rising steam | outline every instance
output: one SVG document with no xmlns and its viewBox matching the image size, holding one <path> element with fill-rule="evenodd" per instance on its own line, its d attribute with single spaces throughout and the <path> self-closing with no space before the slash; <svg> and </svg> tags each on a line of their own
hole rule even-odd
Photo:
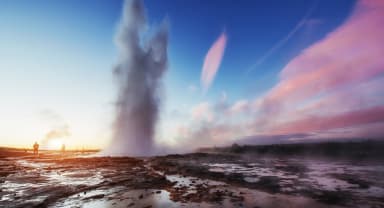
<svg viewBox="0 0 384 208">
<path fill-rule="evenodd" d="M 51 129 L 50 131 L 45 134 L 45 137 L 41 140 L 41 144 L 42 148 L 48 148 L 49 146 L 49 144 L 52 140 L 60 138 L 65 138 L 71 136 L 71 134 L 68 125 L 60 125 L 62 126 L 57 126 Z"/>
<path fill-rule="evenodd" d="M 119 57 L 117 65 L 114 69 L 114 74 L 117 80 L 118 92 L 118 96 L 116 106 L 116 114 L 114 126 L 113 138 L 110 145 L 104 152 L 104 154 L 113 155 L 118 155 L 141 156 L 153 154 L 153 139 L 158 118 L 160 99 L 159 93 L 162 77 L 167 68 L 167 47 L 168 37 L 167 28 L 164 24 L 148 41 L 141 38 L 143 28 L 146 29 L 146 20 L 143 5 L 140 0 L 131 0 L 125 2 L 122 18 L 116 38 L 116 43 L 119 50 Z"/>
</svg>

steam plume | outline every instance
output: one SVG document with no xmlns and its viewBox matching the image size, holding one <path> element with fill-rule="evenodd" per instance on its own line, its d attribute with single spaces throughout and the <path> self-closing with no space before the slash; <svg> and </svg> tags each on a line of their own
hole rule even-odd
<svg viewBox="0 0 384 208">
<path fill-rule="evenodd" d="M 142 40 L 141 35 L 142 29 L 146 29 L 146 20 L 142 2 L 139 0 L 125 1 L 123 15 L 116 38 L 116 43 L 119 50 L 119 57 L 117 65 L 114 70 L 114 74 L 116 77 L 118 89 L 118 96 L 116 106 L 116 116 L 114 126 L 114 134 L 111 144 L 104 152 L 105 154 L 116 155 L 144 156 L 153 153 L 153 139 L 158 115 L 160 100 L 159 92 L 161 84 L 162 77 L 167 68 L 167 47 L 168 37 L 166 25 L 163 25 L 149 40 Z"/>
<path fill-rule="evenodd" d="M 50 141 L 51 141 L 58 138 L 65 138 L 71 136 L 71 134 L 68 125 L 61 125 L 63 126 L 58 126 L 52 129 L 47 133 L 46 134 L 44 138 L 42 139 L 41 144 L 43 148 L 47 148 L 49 145 Z"/>
</svg>

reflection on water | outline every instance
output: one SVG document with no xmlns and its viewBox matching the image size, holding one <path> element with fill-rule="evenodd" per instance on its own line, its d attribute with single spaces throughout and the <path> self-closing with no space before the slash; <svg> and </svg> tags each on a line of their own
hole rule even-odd
<svg viewBox="0 0 384 208">
<path fill-rule="evenodd" d="M 74 195 L 64 200 L 58 202 L 51 207 L 77 207 L 92 208 L 125 207 L 150 207 L 148 206 L 157 207 L 183 207 L 200 206 L 197 204 L 192 203 L 190 204 L 184 204 L 170 200 L 170 194 L 168 191 L 162 190 L 146 189 L 148 190 L 129 190 L 125 187 L 117 187 L 110 189 L 106 189 L 94 190 L 89 192 L 85 194 Z"/>
<path fill-rule="evenodd" d="M 314 189 L 330 191 L 347 191 L 354 194 L 365 197 L 384 197 L 384 165 L 372 165 L 344 163 L 339 161 L 335 162 L 315 160 L 285 160 L 283 163 L 279 160 L 274 160 L 262 161 L 259 163 L 242 163 L 238 164 L 232 163 L 204 163 L 203 165 L 208 166 L 210 172 L 221 172 L 226 174 L 237 173 L 242 173 L 244 181 L 251 183 L 255 183 L 259 182 L 261 177 L 266 176 L 274 176 L 279 179 L 279 183 L 284 192 L 294 192 L 300 189 L 305 189 L 312 190 Z"/>
</svg>

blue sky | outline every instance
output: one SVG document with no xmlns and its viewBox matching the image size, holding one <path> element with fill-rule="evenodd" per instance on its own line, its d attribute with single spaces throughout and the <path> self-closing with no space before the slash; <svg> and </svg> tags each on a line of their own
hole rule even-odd
<svg viewBox="0 0 384 208">
<path fill-rule="evenodd" d="M 116 92 L 112 74 L 112 68 L 116 62 L 117 52 L 114 43 L 115 32 L 121 15 L 123 1 L 89 0 L 46 1 L 4 0 L 0 2 L 0 54 L 2 58 L 0 62 L 0 94 L 2 98 L 0 111 L 4 119 L 0 123 L 0 145 L 23 145 L 40 139 L 54 126 L 68 125 L 71 132 L 68 142 L 75 146 L 90 145 L 96 137 L 99 142 L 93 145 L 99 147 L 107 143 L 113 118 L 113 104 Z M 183 121 L 194 106 L 205 102 L 213 104 L 220 101 L 225 93 L 226 102 L 231 103 L 244 99 L 254 99 L 268 92 L 279 80 L 279 73 L 287 64 L 304 50 L 320 40 L 326 38 L 329 33 L 339 27 L 350 15 L 357 2 L 350 0 L 294 0 L 288 1 L 268 0 L 217 1 L 189 0 L 185 1 L 167 0 L 144 0 L 148 18 L 149 28 L 156 28 L 165 17 L 170 22 L 169 67 L 164 83 L 165 95 L 162 117 L 162 128 L 172 128 L 178 121 L 178 115 Z M 200 80 L 201 70 L 206 52 L 222 32 L 226 33 L 228 39 L 222 63 L 211 87 L 204 96 L 201 91 Z M 305 24 L 287 41 L 247 74 L 247 69 L 252 66 L 291 31 L 302 19 L 313 6 L 313 11 L 307 19 Z M 43 113 L 48 111 L 61 117 L 54 122 L 45 120 Z M 173 137 L 165 132 L 169 130 L 160 129 L 159 137 Z"/>
<path fill-rule="evenodd" d="M 303 48 L 322 37 L 329 31 L 336 27 L 345 19 L 353 5 L 353 1 L 323 1 L 319 2 L 315 1 L 243 1 L 239 2 L 231 1 L 184 1 L 180 2 L 174 1 L 148 1 L 146 5 L 149 17 L 157 22 L 166 15 L 171 21 L 171 35 L 170 52 L 172 65 L 185 68 L 185 70 L 172 70 L 169 74 L 175 73 L 181 80 L 199 84 L 200 70 L 206 51 L 221 32 L 225 30 L 228 36 L 228 42 L 223 63 L 214 85 L 209 95 L 213 95 L 225 90 L 235 98 L 239 96 L 251 96 L 271 85 L 277 73 L 285 63 Z M 243 73 L 260 57 L 281 39 L 285 37 L 315 3 L 317 6 L 311 17 L 322 22 L 314 28 L 305 28 L 301 31 L 264 63 L 247 76 Z M 254 82 L 259 83 L 260 79 L 267 79 L 265 86 L 263 84 L 254 86 Z M 313 33 L 309 37 L 305 37 L 307 32 Z"/>
</svg>

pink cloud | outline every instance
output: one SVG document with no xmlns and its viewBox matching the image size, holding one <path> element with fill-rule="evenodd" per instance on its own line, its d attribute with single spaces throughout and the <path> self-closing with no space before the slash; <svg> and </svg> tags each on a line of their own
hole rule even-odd
<svg viewBox="0 0 384 208">
<path fill-rule="evenodd" d="M 376 106 L 371 108 L 353 111 L 340 114 L 336 115 L 312 116 L 295 121 L 280 125 L 275 126 L 273 133 L 284 134 L 299 133 L 303 133 L 341 128 L 361 125 L 366 124 L 375 123 L 384 121 L 384 106 Z"/>
<path fill-rule="evenodd" d="M 203 66 L 201 77 L 202 88 L 206 91 L 207 91 L 212 83 L 219 68 L 221 63 L 225 48 L 226 44 L 227 38 L 225 33 L 222 33 L 219 38 L 218 38 L 207 52 Z"/>
<path fill-rule="evenodd" d="M 248 100 L 241 100 L 237 101 L 229 108 L 229 112 L 233 114 L 241 114 L 247 112 L 249 108 L 250 104 Z"/>
<path fill-rule="evenodd" d="M 384 72 L 384 60 L 382 56 L 384 53 L 384 47 L 382 43 L 384 42 L 384 1 L 363 0 L 358 3 L 356 9 L 348 20 L 341 26 L 331 33 L 324 39 L 316 43 L 302 52 L 299 56 L 292 60 L 281 72 L 281 80 L 279 84 L 271 90 L 268 99 L 287 102 L 294 100 L 302 100 L 323 92 L 328 92 L 336 88 L 363 82 L 383 72 Z"/>
<path fill-rule="evenodd" d="M 384 96 L 383 85 L 384 81 L 384 77 L 376 78 L 376 79 L 346 88 L 329 93 L 315 100 L 310 102 L 302 107 L 296 111 L 292 111 L 292 117 L 294 117 L 293 113 L 294 114 L 303 115 L 328 115 L 336 113 L 339 113 L 350 110 L 363 109 L 368 108 L 373 106 L 384 105 L 384 100 L 382 99 Z"/>
<path fill-rule="evenodd" d="M 280 82 L 274 87 L 263 97 L 259 101 L 261 104 L 259 110 L 263 116 L 257 123 L 274 124 L 276 120 L 291 112 L 306 103 L 319 97 L 332 98 L 339 96 L 339 92 L 344 89 L 350 90 L 349 96 L 347 100 L 357 100 L 353 97 L 365 97 L 360 103 L 367 102 L 366 93 L 355 89 L 354 86 L 371 81 L 384 73 L 384 59 L 381 57 L 384 52 L 384 29 L 383 25 L 384 21 L 384 1 L 367 0 L 363 0 L 358 2 L 351 16 L 339 27 L 334 31 L 328 34 L 324 39 L 317 42 L 305 50 L 286 65 L 280 73 Z M 345 105 L 329 106 L 334 114 L 345 110 Z M 384 83 L 380 83 L 380 89 L 384 88 Z M 325 98 L 322 103 L 329 103 Z M 297 114 L 295 119 L 299 119 L 300 114 Z"/>
<path fill-rule="evenodd" d="M 191 114 L 192 118 L 196 121 L 206 121 L 210 122 L 213 121 L 214 117 L 214 114 L 211 105 L 207 102 L 202 102 L 204 103 L 200 103 L 192 108 L 191 110 Z"/>
</svg>

